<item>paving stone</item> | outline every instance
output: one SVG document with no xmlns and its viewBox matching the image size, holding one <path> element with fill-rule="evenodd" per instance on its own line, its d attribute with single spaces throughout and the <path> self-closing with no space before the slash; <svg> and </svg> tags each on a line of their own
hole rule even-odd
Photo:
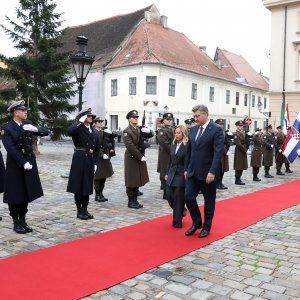
<svg viewBox="0 0 300 300">
<path fill-rule="evenodd" d="M 235 290 L 235 289 L 240 290 L 244 290 L 246 286 L 246 285 L 236 281 L 230 280 L 226 280 L 222 283 L 225 285 L 229 287 L 230 287 Z"/>
<path fill-rule="evenodd" d="M 181 284 L 179 284 L 172 283 L 167 285 L 166 284 L 165 288 L 174 292 L 185 295 L 192 291 L 192 288 L 189 287 Z"/>
<path fill-rule="evenodd" d="M 248 294 L 254 295 L 255 296 L 259 296 L 263 293 L 263 289 L 256 287 L 251 286 L 246 288 L 245 288 L 244 292 Z"/>
<path fill-rule="evenodd" d="M 215 299 L 214 295 L 208 292 L 204 291 L 197 291 L 197 292 L 191 295 L 190 297 L 193 299 L 200 300 L 204 300 Z"/>
<path fill-rule="evenodd" d="M 274 278 L 274 277 L 264 274 L 258 274 L 253 277 L 253 278 L 257 280 L 265 282 L 269 282 L 273 280 Z"/>
<path fill-rule="evenodd" d="M 119 284 L 121 285 L 117 285 L 110 288 L 109 291 L 116 294 L 124 296 L 123 295 L 129 294 L 128 293 L 130 292 L 130 288 L 126 286 Z"/>
<path fill-rule="evenodd" d="M 222 296 L 226 296 L 228 294 L 233 290 L 231 289 L 223 286 L 217 285 L 212 286 L 209 290 L 209 291 L 217 294 Z"/>
<path fill-rule="evenodd" d="M 174 275 L 168 278 L 169 280 L 181 283 L 185 285 L 188 285 L 194 282 L 196 279 L 191 277 L 176 275 Z"/>
<path fill-rule="evenodd" d="M 136 300 L 146 299 L 146 295 L 142 294 L 143 293 L 134 292 L 127 295 L 127 297 L 131 299 Z"/>
<path fill-rule="evenodd" d="M 230 297 L 230 299 L 241 300 L 248 300 L 252 298 L 252 296 L 248 294 L 238 291 L 235 291 Z"/>
<path fill-rule="evenodd" d="M 281 294 L 285 292 L 286 288 L 284 287 L 283 287 L 277 285 L 266 283 L 262 285 L 261 288 L 263 288 L 267 290 L 273 291 L 278 293 L 282 293 Z"/>
<path fill-rule="evenodd" d="M 184 299 L 170 294 L 167 294 L 165 295 L 160 299 L 165 300 L 180 300 Z"/>
<path fill-rule="evenodd" d="M 198 280 L 191 285 L 194 287 L 195 287 L 199 289 L 206 289 L 210 287 L 211 285 L 212 287 L 212 283 L 202 280 Z"/>
<path fill-rule="evenodd" d="M 289 297 L 289 296 L 284 295 L 270 291 L 268 291 L 264 292 L 261 296 L 265 299 L 276 300 L 290 300 Z"/>
</svg>

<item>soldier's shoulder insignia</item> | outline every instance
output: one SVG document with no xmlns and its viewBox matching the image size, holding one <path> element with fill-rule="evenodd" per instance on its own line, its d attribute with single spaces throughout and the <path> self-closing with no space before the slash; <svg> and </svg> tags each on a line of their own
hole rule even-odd
<svg viewBox="0 0 300 300">
<path fill-rule="evenodd" d="M 163 131 L 160 131 L 160 135 L 163 135 L 164 134 Z"/>
<path fill-rule="evenodd" d="M 2 137 L 5 133 L 5 130 L 2 129 L 1 131 L 1 135 Z"/>
<path fill-rule="evenodd" d="M 127 136 L 128 135 L 127 132 L 124 132 L 124 136 Z"/>
<path fill-rule="evenodd" d="M 265 136 L 263 136 L 264 139 L 268 139 L 267 138 L 266 134 Z"/>
</svg>

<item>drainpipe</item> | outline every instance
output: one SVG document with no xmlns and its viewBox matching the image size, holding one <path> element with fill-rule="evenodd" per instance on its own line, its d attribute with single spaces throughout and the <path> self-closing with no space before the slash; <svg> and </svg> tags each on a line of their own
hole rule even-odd
<svg viewBox="0 0 300 300">
<path fill-rule="evenodd" d="M 285 102 L 285 87 L 286 65 L 286 39 L 287 21 L 287 6 L 285 6 L 284 26 L 284 41 L 283 58 L 283 74 L 282 89 L 282 93 L 284 104 Z"/>
</svg>

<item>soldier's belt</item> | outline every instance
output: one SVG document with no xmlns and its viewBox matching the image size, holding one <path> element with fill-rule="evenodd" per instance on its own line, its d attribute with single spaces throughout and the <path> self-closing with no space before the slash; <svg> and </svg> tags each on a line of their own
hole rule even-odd
<svg viewBox="0 0 300 300">
<path fill-rule="evenodd" d="M 94 152 L 94 150 L 92 149 L 80 147 L 74 147 L 74 151 L 82 151 L 87 152 L 91 154 L 95 153 Z"/>
</svg>

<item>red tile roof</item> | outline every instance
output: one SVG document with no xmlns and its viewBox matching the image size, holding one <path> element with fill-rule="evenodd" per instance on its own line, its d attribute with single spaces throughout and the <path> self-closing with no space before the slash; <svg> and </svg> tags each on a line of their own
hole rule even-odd
<svg viewBox="0 0 300 300">
<path fill-rule="evenodd" d="M 14 80 L 8 79 L 5 77 L 0 77 L 0 89 L 1 91 L 8 90 L 14 90 L 16 87 L 16 82 Z"/>
</svg>

